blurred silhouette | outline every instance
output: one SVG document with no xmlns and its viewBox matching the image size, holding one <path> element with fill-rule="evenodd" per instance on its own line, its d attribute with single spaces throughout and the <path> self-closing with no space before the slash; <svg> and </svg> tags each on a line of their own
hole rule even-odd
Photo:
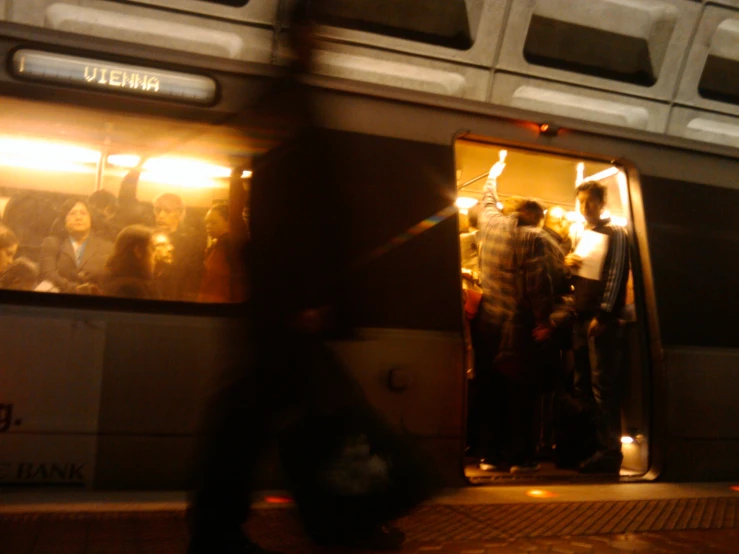
<svg viewBox="0 0 739 554">
<path fill-rule="evenodd" d="M 351 329 L 340 299 L 348 268 L 346 253 L 336 237 L 336 229 L 347 229 L 339 199 L 340 185 L 330 172 L 333 164 L 325 147 L 326 132 L 321 130 L 313 110 L 311 91 L 300 79 L 311 70 L 314 40 L 307 2 L 298 2 L 291 17 L 289 35 L 293 61 L 285 74 L 250 111 L 246 120 L 260 130 L 260 137 L 268 130 L 277 145 L 254 161 L 249 210 L 249 241 L 251 300 L 231 350 L 233 363 L 239 365 L 240 378 L 214 395 L 207 407 L 196 475 L 196 486 L 189 509 L 190 553 L 256 553 L 269 552 L 249 540 L 240 528 L 249 515 L 257 461 L 272 442 L 278 442 L 283 468 L 307 532 L 319 543 L 346 548 L 397 549 L 405 538 L 401 531 L 387 524 L 432 494 L 430 465 L 375 413 L 360 388 L 326 344 L 325 340 L 351 337 Z"/>
</svg>

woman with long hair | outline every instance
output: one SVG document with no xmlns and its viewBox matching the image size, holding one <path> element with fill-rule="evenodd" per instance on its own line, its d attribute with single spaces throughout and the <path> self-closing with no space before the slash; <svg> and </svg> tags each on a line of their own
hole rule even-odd
<svg viewBox="0 0 739 554">
<path fill-rule="evenodd" d="M 50 281 L 59 288 L 61 292 L 86 294 L 95 293 L 106 261 L 111 251 L 111 243 L 97 235 L 93 230 L 91 210 L 83 200 L 70 199 L 61 206 L 59 223 L 52 226 L 52 235 L 43 240 L 39 261 L 41 278 Z"/>
<path fill-rule="evenodd" d="M 104 294 L 119 297 L 143 299 L 158 299 L 160 296 L 154 281 L 155 255 L 156 250 L 153 241 L 153 230 L 142 225 L 131 225 L 124 228 L 118 235 L 113 247 L 113 252 L 105 266 L 105 273 L 102 280 L 102 287 Z"/>
</svg>

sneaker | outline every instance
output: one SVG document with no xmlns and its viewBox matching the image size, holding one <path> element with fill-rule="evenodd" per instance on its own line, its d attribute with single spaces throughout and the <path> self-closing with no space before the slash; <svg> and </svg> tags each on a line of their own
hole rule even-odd
<svg viewBox="0 0 739 554">
<path fill-rule="evenodd" d="M 282 554 L 279 552 L 265 549 L 255 543 L 239 532 L 231 535 L 213 537 L 207 536 L 193 536 L 190 541 L 186 554 Z"/>
<path fill-rule="evenodd" d="M 540 469 L 540 465 L 535 462 L 526 462 L 519 464 L 515 464 L 511 466 L 510 471 L 511 474 L 529 474 L 538 472 Z"/>
<path fill-rule="evenodd" d="M 597 452 L 578 466 L 581 473 L 596 474 L 612 474 L 619 475 L 620 469 L 623 459 L 622 453 L 618 451 L 602 450 Z"/>
</svg>

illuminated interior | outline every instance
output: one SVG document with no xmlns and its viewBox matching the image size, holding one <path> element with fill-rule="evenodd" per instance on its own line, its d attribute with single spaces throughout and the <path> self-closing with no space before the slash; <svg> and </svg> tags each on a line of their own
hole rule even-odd
<svg viewBox="0 0 739 554">
<path fill-rule="evenodd" d="M 507 199 L 515 196 L 537 200 L 547 210 L 558 210 L 574 224 L 570 228 L 571 238 L 578 233 L 578 227 L 584 225 L 584 218 L 580 213 L 575 193 L 576 187 L 584 181 L 595 180 L 607 188 L 607 201 L 603 215 L 610 218 L 614 224 L 629 227 L 629 202 L 627 178 L 623 168 L 604 162 L 511 148 L 478 141 L 458 140 L 455 145 L 457 188 L 456 206 L 461 214 L 466 214 L 473 206 L 481 201 L 489 170 L 498 160 L 505 160 L 506 166 L 497 181 L 499 201 L 498 208 L 503 209 Z M 577 469 L 557 466 L 554 453 L 549 458 L 544 455 L 539 459 L 540 471 L 531 477 L 514 477 L 488 463 L 480 463 L 472 456 L 467 457 L 465 473 L 470 481 L 477 484 L 496 482 L 509 483 L 513 480 L 561 480 L 578 479 Z M 643 475 L 648 466 L 648 442 L 646 436 L 638 432 L 623 434 L 621 476 Z M 638 408 L 640 396 L 638 386 L 632 378 L 629 398 L 624 405 L 624 418 L 623 429 L 639 429 L 643 422 Z M 633 276 L 627 284 L 626 303 L 630 310 L 623 323 L 628 338 L 623 347 L 628 348 L 639 342 L 635 340 L 637 323 L 634 308 Z M 540 489 L 533 489 L 526 493 L 535 498 L 548 498 L 553 493 Z M 460 221 L 460 232 L 468 236 L 468 219 L 464 216 Z M 471 348 L 467 367 L 474 367 L 474 350 Z M 477 234 L 476 247 L 480 247 L 481 236 Z M 556 439 L 551 451 L 556 452 Z M 465 244 L 460 237 L 461 248 Z"/>
<path fill-rule="evenodd" d="M 101 188 L 116 194 L 122 178 L 143 160 L 142 172 L 137 191 L 139 201 L 150 202 L 158 195 L 175 189 L 189 207 L 206 208 L 227 198 L 229 178 L 234 165 L 247 163 L 250 153 L 242 151 L 244 147 L 233 130 L 200 123 L 193 123 L 48 104 L 6 98 L 0 118 L 0 188 L 56 192 L 86 196 Z M 7 194 L 0 194 L 0 208 L 7 200 Z M 250 172 L 244 171 L 242 177 L 249 178 Z"/>
<path fill-rule="evenodd" d="M 573 189 L 584 180 L 596 180 L 608 187 L 608 201 L 605 216 L 611 217 L 613 222 L 625 226 L 627 222 L 627 211 L 623 209 L 626 191 L 626 178 L 622 169 L 606 163 L 508 148 L 504 150 L 500 147 L 478 142 L 458 140 L 455 147 L 458 195 L 456 204 L 462 214 L 481 199 L 489 168 L 499 160 L 501 151 L 506 152 L 506 168 L 498 180 L 498 192 L 502 201 L 511 196 L 522 196 L 534 198 L 541 202 L 546 209 L 559 205 L 566 210 L 568 220 L 582 222 Z"/>
<path fill-rule="evenodd" d="M 10 281 L 6 271 L 0 271 L 0 287 L 63 293 L 117 295 L 101 285 L 105 277 L 105 265 L 112 254 L 112 245 L 121 230 L 133 224 L 139 224 L 169 235 L 175 257 L 156 266 L 156 286 L 171 293 L 152 293 L 154 299 L 214 302 L 198 289 L 207 245 L 213 242 L 206 229 L 205 217 L 211 207 L 228 202 L 233 171 L 239 172 L 244 188 L 248 189 L 249 167 L 252 154 L 239 131 L 228 126 L 144 116 L 5 98 L 0 120 L 0 221 L 13 232 L 18 240 L 18 258 L 34 267 L 38 278 L 34 284 L 29 279 Z M 65 210 L 68 200 L 85 201 L 100 190 L 107 193 L 94 198 L 114 198 L 112 205 L 87 207 L 91 222 L 81 239 L 86 244 L 89 236 L 106 243 L 98 247 L 99 259 L 89 262 L 93 248 L 83 250 L 83 259 L 76 261 L 78 273 L 68 270 L 69 280 L 59 272 L 67 237 L 72 237 Z M 158 210 L 174 213 L 168 223 L 157 215 L 153 201 L 165 192 L 180 197 L 183 210 L 175 203 Z M 163 285 L 167 271 L 174 275 L 176 265 L 178 274 L 197 274 L 187 292 L 180 292 L 179 279 L 169 276 L 168 288 Z M 178 260 L 194 259 L 191 267 L 178 266 Z M 50 251 L 51 239 L 62 241 Z M 22 264 L 16 263 L 16 274 L 22 275 Z M 168 257 L 163 250 L 158 259 L 164 260 Z"/>
</svg>

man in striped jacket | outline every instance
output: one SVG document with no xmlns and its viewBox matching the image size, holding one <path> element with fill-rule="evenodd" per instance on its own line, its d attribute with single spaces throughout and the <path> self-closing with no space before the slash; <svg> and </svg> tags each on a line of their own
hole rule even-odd
<svg viewBox="0 0 739 554">
<path fill-rule="evenodd" d="M 575 354 L 575 373 L 574 386 L 576 394 L 584 400 L 592 402 L 595 412 L 598 448 L 594 455 L 580 465 L 580 471 L 586 473 L 618 473 L 623 458 L 621 452 L 621 400 L 619 392 L 620 380 L 619 373 L 622 343 L 618 318 L 624 306 L 629 270 L 628 241 L 625 229 L 602 217 L 607 198 L 607 188 L 594 180 L 580 184 L 576 189 L 581 213 L 586 221 L 585 232 L 590 231 L 607 236 L 603 244 L 604 256 L 599 278 L 581 275 L 584 261 L 574 253 L 567 256 L 565 264 L 573 270 L 577 318 L 574 326 L 573 343 Z M 576 252 L 581 237 L 575 237 L 574 248 Z"/>
<path fill-rule="evenodd" d="M 536 226 L 542 213 L 532 219 L 526 205 L 534 207 L 535 202 L 523 200 L 510 212 L 499 209 L 496 179 L 506 166 L 501 160 L 491 168 L 481 204 L 479 235 L 481 239 L 480 274 L 483 296 L 475 326 L 475 347 L 478 400 L 474 408 L 479 426 L 479 454 L 483 459 L 480 468 L 500 471 L 506 469 L 515 474 L 536 472 L 540 468 L 535 460 L 536 438 L 533 434 L 537 392 L 531 381 L 534 367 L 526 362 L 534 341 L 546 341 L 553 331 L 549 320 L 552 310 L 554 294 L 547 264 L 544 232 Z M 510 354 L 521 363 L 513 374 L 502 369 L 501 354 Z"/>
</svg>

